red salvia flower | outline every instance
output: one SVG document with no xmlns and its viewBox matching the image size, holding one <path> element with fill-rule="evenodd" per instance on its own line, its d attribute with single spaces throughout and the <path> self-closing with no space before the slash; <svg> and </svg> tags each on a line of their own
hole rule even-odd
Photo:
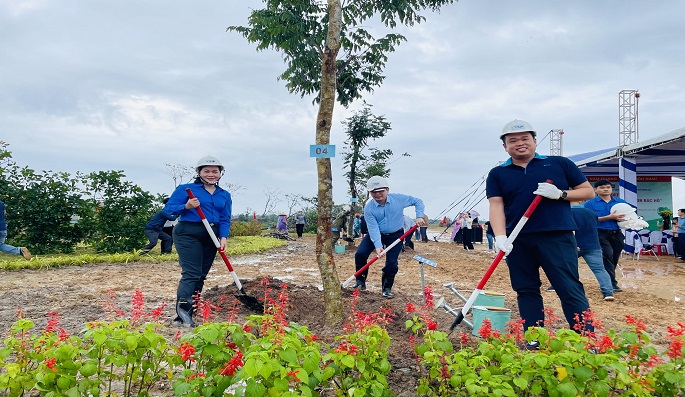
<svg viewBox="0 0 685 397">
<path fill-rule="evenodd" d="M 642 320 L 638 320 L 628 315 L 626 315 L 626 323 L 635 327 L 636 332 L 642 331 L 646 331 L 646 327 L 643 321 Z"/>
<path fill-rule="evenodd" d="M 460 333 L 460 340 L 462 345 L 464 345 L 468 344 L 469 340 L 469 335 L 466 333 Z"/>
<path fill-rule="evenodd" d="M 144 307 L 145 303 L 142 291 L 136 289 L 132 298 L 132 309 L 130 317 L 131 324 L 136 325 L 140 324 L 144 315 Z"/>
<path fill-rule="evenodd" d="M 492 325 L 490 320 L 486 318 L 486 319 L 483 320 L 482 325 L 478 332 L 478 333 L 482 338 L 487 339 L 491 338 L 492 336 Z"/>
<path fill-rule="evenodd" d="M 605 335 L 599 341 L 597 345 L 598 348 L 600 353 L 603 353 L 612 348 L 616 348 L 612 339 L 609 337 Z"/>
<path fill-rule="evenodd" d="M 408 313 L 412 313 L 417 312 L 417 308 L 416 307 L 412 302 L 407 302 L 407 304 L 405 310 Z"/>
<path fill-rule="evenodd" d="M 195 351 L 195 346 L 193 345 L 189 342 L 184 342 L 179 345 L 178 351 L 183 361 L 187 361 L 189 360 L 192 362 L 196 360 L 192 357 L 194 355 Z"/>
<path fill-rule="evenodd" d="M 58 328 L 60 319 L 59 314 L 60 313 L 54 312 L 49 312 L 47 313 L 48 319 L 48 321 L 46 326 L 43 331 L 43 334 L 51 334 L 55 332 Z"/>
<path fill-rule="evenodd" d="M 669 357 L 674 358 L 683 357 L 683 351 L 682 353 L 683 348 L 685 345 L 685 343 L 682 338 L 674 338 L 669 345 L 668 349 L 667 354 Z"/>
<path fill-rule="evenodd" d="M 434 321 L 431 319 L 427 319 L 426 321 L 427 329 L 430 330 L 437 330 L 437 328 L 438 324 Z"/>
<path fill-rule="evenodd" d="M 297 382 L 299 381 L 299 377 L 298 379 L 297 375 L 299 373 L 300 369 L 296 369 L 296 370 L 286 372 L 286 376 L 289 378 L 289 382 Z"/>
<path fill-rule="evenodd" d="M 44 362 L 47 367 L 54 372 L 58 372 L 57 368 L 55 366 L 56 362 L 56 358 L 52 357 L 54 358 L 47 358 Z"/>
<path fill-rule="evenodd" d="M 242 367 L 244 364 L 242 360 L 243 355 L 241 351 L 237 350 L 235 355 L 224 365 L 223 369 L 219 372 L 223 377 L 228 375 L 233 376 L 238 368 Z"/>
<path fill-rule="evenodd" d="M 423 291 L 424 297 L 424 307 L 427 308 L 433 309 L 433 301 L 434 299 L 431 286 L 426 286 Z"/>
</svg>

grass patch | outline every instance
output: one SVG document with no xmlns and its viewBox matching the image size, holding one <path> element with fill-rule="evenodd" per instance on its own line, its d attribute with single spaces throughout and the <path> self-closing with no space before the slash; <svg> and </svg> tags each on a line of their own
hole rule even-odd
<svg viewBox="0 0 685 397">
<path fill-rule="evenodd" d="M 112 254 L 97 254 L 90 246 L 79 246 L 73 254 L 36 255 L 29 261 L 24 260 L 20 255 L 0 254 L 0 269 L 9 270 L 48 268 L 70 266 L 77 266 L 98 263 L 128 263 L 144 261 L 149 262 L 157 262 L 173 260 L 179 260 L 175 250 L 170 255 L 150 254 L 140 256 L 139 252 Z M 284 245 L 285 241 L 268 237 L 252 236 L 239 236 L 228 238 L 226 252 L 228 256 L 248 254 L 261 252 Z"/>
</svg>

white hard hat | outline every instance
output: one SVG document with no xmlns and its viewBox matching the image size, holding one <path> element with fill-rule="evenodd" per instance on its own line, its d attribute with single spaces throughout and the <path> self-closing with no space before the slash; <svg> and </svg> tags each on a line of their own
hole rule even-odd
<svg viewBox="0 0 685 397">
<path fill-rule="evenodd" d="M 509 122 L 504 126 L 500 135 L 501 140 L 505 135 L 513 133 L 526 132 L 531 132 L 534 138 L 536 136 L 536 132 L 533 128 L 531 124 L 522 120 L 516 119 Z"/>
<path fill-rule="evenodd" d="M 206 156 L 198 160 L 195 170 L 199 173 L 201 168 L 205 166 L 215 166 L 219 167 L 219 170 L 222 171 L 224 170 L 224 166 L 222 165 L 221 161 L 216 158 L 217 157 L 210 156 Z"/>
<path fill-rule="evenodd" d="M 626 203 L 618 203 L 614 205 L 613 205 L 610 210 L 611 213 L 615 213 L 619 215 L 627 215 L 637 211 L 636 210 L 635 208 Z"/>
<path fill-rule="evenodd" d="M 367 182 L 367 190 L 370 192 L 374 190 L 386 188 L 389 188 L 389 184 L 386 178 L 379 176 L 372 176 Z"/>
</svg>

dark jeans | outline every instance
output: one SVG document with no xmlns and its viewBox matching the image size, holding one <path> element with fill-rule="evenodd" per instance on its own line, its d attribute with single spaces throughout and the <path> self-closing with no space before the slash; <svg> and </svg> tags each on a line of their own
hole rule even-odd
<svg viewBox="0 0 685 397">
<path fill-rule="evenodd" d="M 355 254 L 355 266 L 357 271 L 366 265 L 367 262 L 370 255 L 375 252 L 375 247 L 368 233 L 362 240 Z M 398 258 L 402 248 L 401 242 L 385 254 L 385 266 L 381 269 L 383 273 L 393 276 L 398 272 Z M 384 247 L 388 246 L 402 236 L 404 230 L 400 230 L 396 232 L 388 234 L 381 234 L 381 240 Z M 365 281 L 368 274 L 368 267 L 364 272 L 357 277 L 357 280 Z"/>
<path fill-rule="evenodd" d="M 305 224 L 296 224 L 296 232 L 298 237 L 302 237 Z"/>
<path fill-rule="evenodd" d="M 421 241 L 426 242 L 428 242 L 427 231 L 428 226 L 422 226 L 418 229 L 420 230 Z"/>
<path fill-rule="evenodd" d="M 598 231 L 601 248 L 602 250 L 603 262 L 605 269 L 609 275 L 614 288 L 618 287 L 618 283 L 616 277 L 616 269 L 621 253 L 625 246 L 624 243 L 625 238 L 621 230 L 609 230 L 599 229 Z"/>
<path fill-rule="evenodd" d="M 172 238 L 166 233 L 160 230 L 145 229 L 144 232 L 148 238 L 149 242 L 143 249 L 145 252 L 149 251 L 157 245 L 158 240 L 162 240 L 162 252 L 165 252 L 164 248 L 167 241 L 171 241 Z"/>
<path fill-rule="evenodd" d="M 509 271 L 512 288 L 516 291 L 518 307 L 525 329 L 532 326 L 544 326 L 544 302 L 540 291 L 541 283 L 539 269 L 542 268 L 555 290 L 561 302 L 562 309 L 569 326 L 573 329 L 577 322 L 575 318 L 590 308 L 586 297 L 583 285 L 579 279 L 576 241 L 572 231 L 560 231 L 555 232 L 528 233 L 519 235 L 514 242 L 514 247 L 506 259 Z M 595 330 L 590 323 L 585 323 L 585 329 L 589 331 Z"/>
<path fill-rule="evenodd" d="M 179 258 L 179 263 L 181 267 L 181 277 L 177 291 L 177 298 L 190 299 L 197 293 L 201 292 L 203 288 L 204 282 L 216 256 L 217 249 L 203 224 L 199 222 L 182 222 L 177 223 L 174 229 L 174 240 Z M 218 226 L 213 226 L 214 232 L 218 234 Z"/>
<path fill-rule="evenodd" d="M 682 260 L 685 260 L 685 236 L 684 236 L 679 233 L 678 240 L 678 252 Z"/>
</svg>

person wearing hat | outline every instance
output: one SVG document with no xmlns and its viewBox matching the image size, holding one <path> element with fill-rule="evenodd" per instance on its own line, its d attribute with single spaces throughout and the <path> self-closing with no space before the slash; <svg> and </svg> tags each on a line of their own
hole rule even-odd
<svg viewBox="0 0 685 397">
<path fill-rule="evenodd" d="M 197 177 L 193 183 L 178 186 L 170 197 L 164 209 L 169 214 L 179 216 L 177 225 L 174 227 L 173 238 L 179 258 L 181 269 L 181 278 L 177 289 L 176 308 L 177 317 L 172 321 L 175 326 L 194 327 L 193 315 L 194 311 L 193 297 L 201 293 L 206 278 L 216 256 L 217 249 L 209 233 L 203 224 L 197 208 L 201 208 L 219 242 L 221 249 L 225 250 L 231 224 L 232 201 L 230 193 L 219 186 L 219 182 L 224 172 L 224 166 L 216 157 L 206 156 L 199 160 L 196 167 Z M 190 199 L 185 189 L 190 189 L 196 198 Z"/>
<path fill-rule="evenodd" d="M 364 216 L 368 229 L 368 233 L 362 240 L 355 254 L 355 264 L 357 271 L 365 266 L 371 253 L 375 251 L 378 256 L 383 252 L 383 247 L 391 244 L 403 235 L 404 231 L 403 226 L 404 208 L 415 207 L 416 217 L 416 223 L 421 227 L 424 223 L 424 204 L 421 199 L 407 195 L 396 193 L 389 193 L 389 184 L 386 178 L 374 176 L 367 181 L 367 188 L 372 198 L 366 204 L 364 208 Z M 383 297 L 394 298 L 392 290 L 396 273 L 398 272 L 398 257 L 402 248 L 402 244 L 397 244 L 385 254 L 385 265 L 382 269 L 381 285 Z M 366 290 L 367 269 L 358 276 L 354 288 L 361 290 Z"/>
<path fill-rule="evenodd" d="M 289 233 L 288 232 L 287 222 L 288 218 L 287 214 L 281 211 L 278 216 L 277 221 L 276 228 L 278 233 L 285 234 Z"/>
<path fill-rule="evenodd" d="M 525 329 L 534 326 L 544 326 L 544 307 L 539 269 L 542 268 L 555 290 L 561 302 L 563 312 L 571 328 L 576 330 L 576 316 L 580 318 L 589 306 L 578 272 L 577 246 L 574 234 L 576 227 L 569 202 L 591 199 L 594 195 L 592 188 L 579 168 L 569 159 L 559 156 L 544 156 L 536 153 L 536 132 L 529 123 L 521 120 L 513 120 L 505 125 L 499 137 L 510 158 L 489 172 L 486 182 L 486 193 L 489 203 L 489 220 L 494 232 L 496 250 L 505 251 L 512 288 L 516 291 L 519 311 Z M 537 195 L 544 196 L 514 242 L 510 243 L 507 238 Z M 585 331 L 593 331 L 592 326 L 588 321 L 583 324 Z M 533 349 L 538 345 L 524 346 Z"/>
</svg>

